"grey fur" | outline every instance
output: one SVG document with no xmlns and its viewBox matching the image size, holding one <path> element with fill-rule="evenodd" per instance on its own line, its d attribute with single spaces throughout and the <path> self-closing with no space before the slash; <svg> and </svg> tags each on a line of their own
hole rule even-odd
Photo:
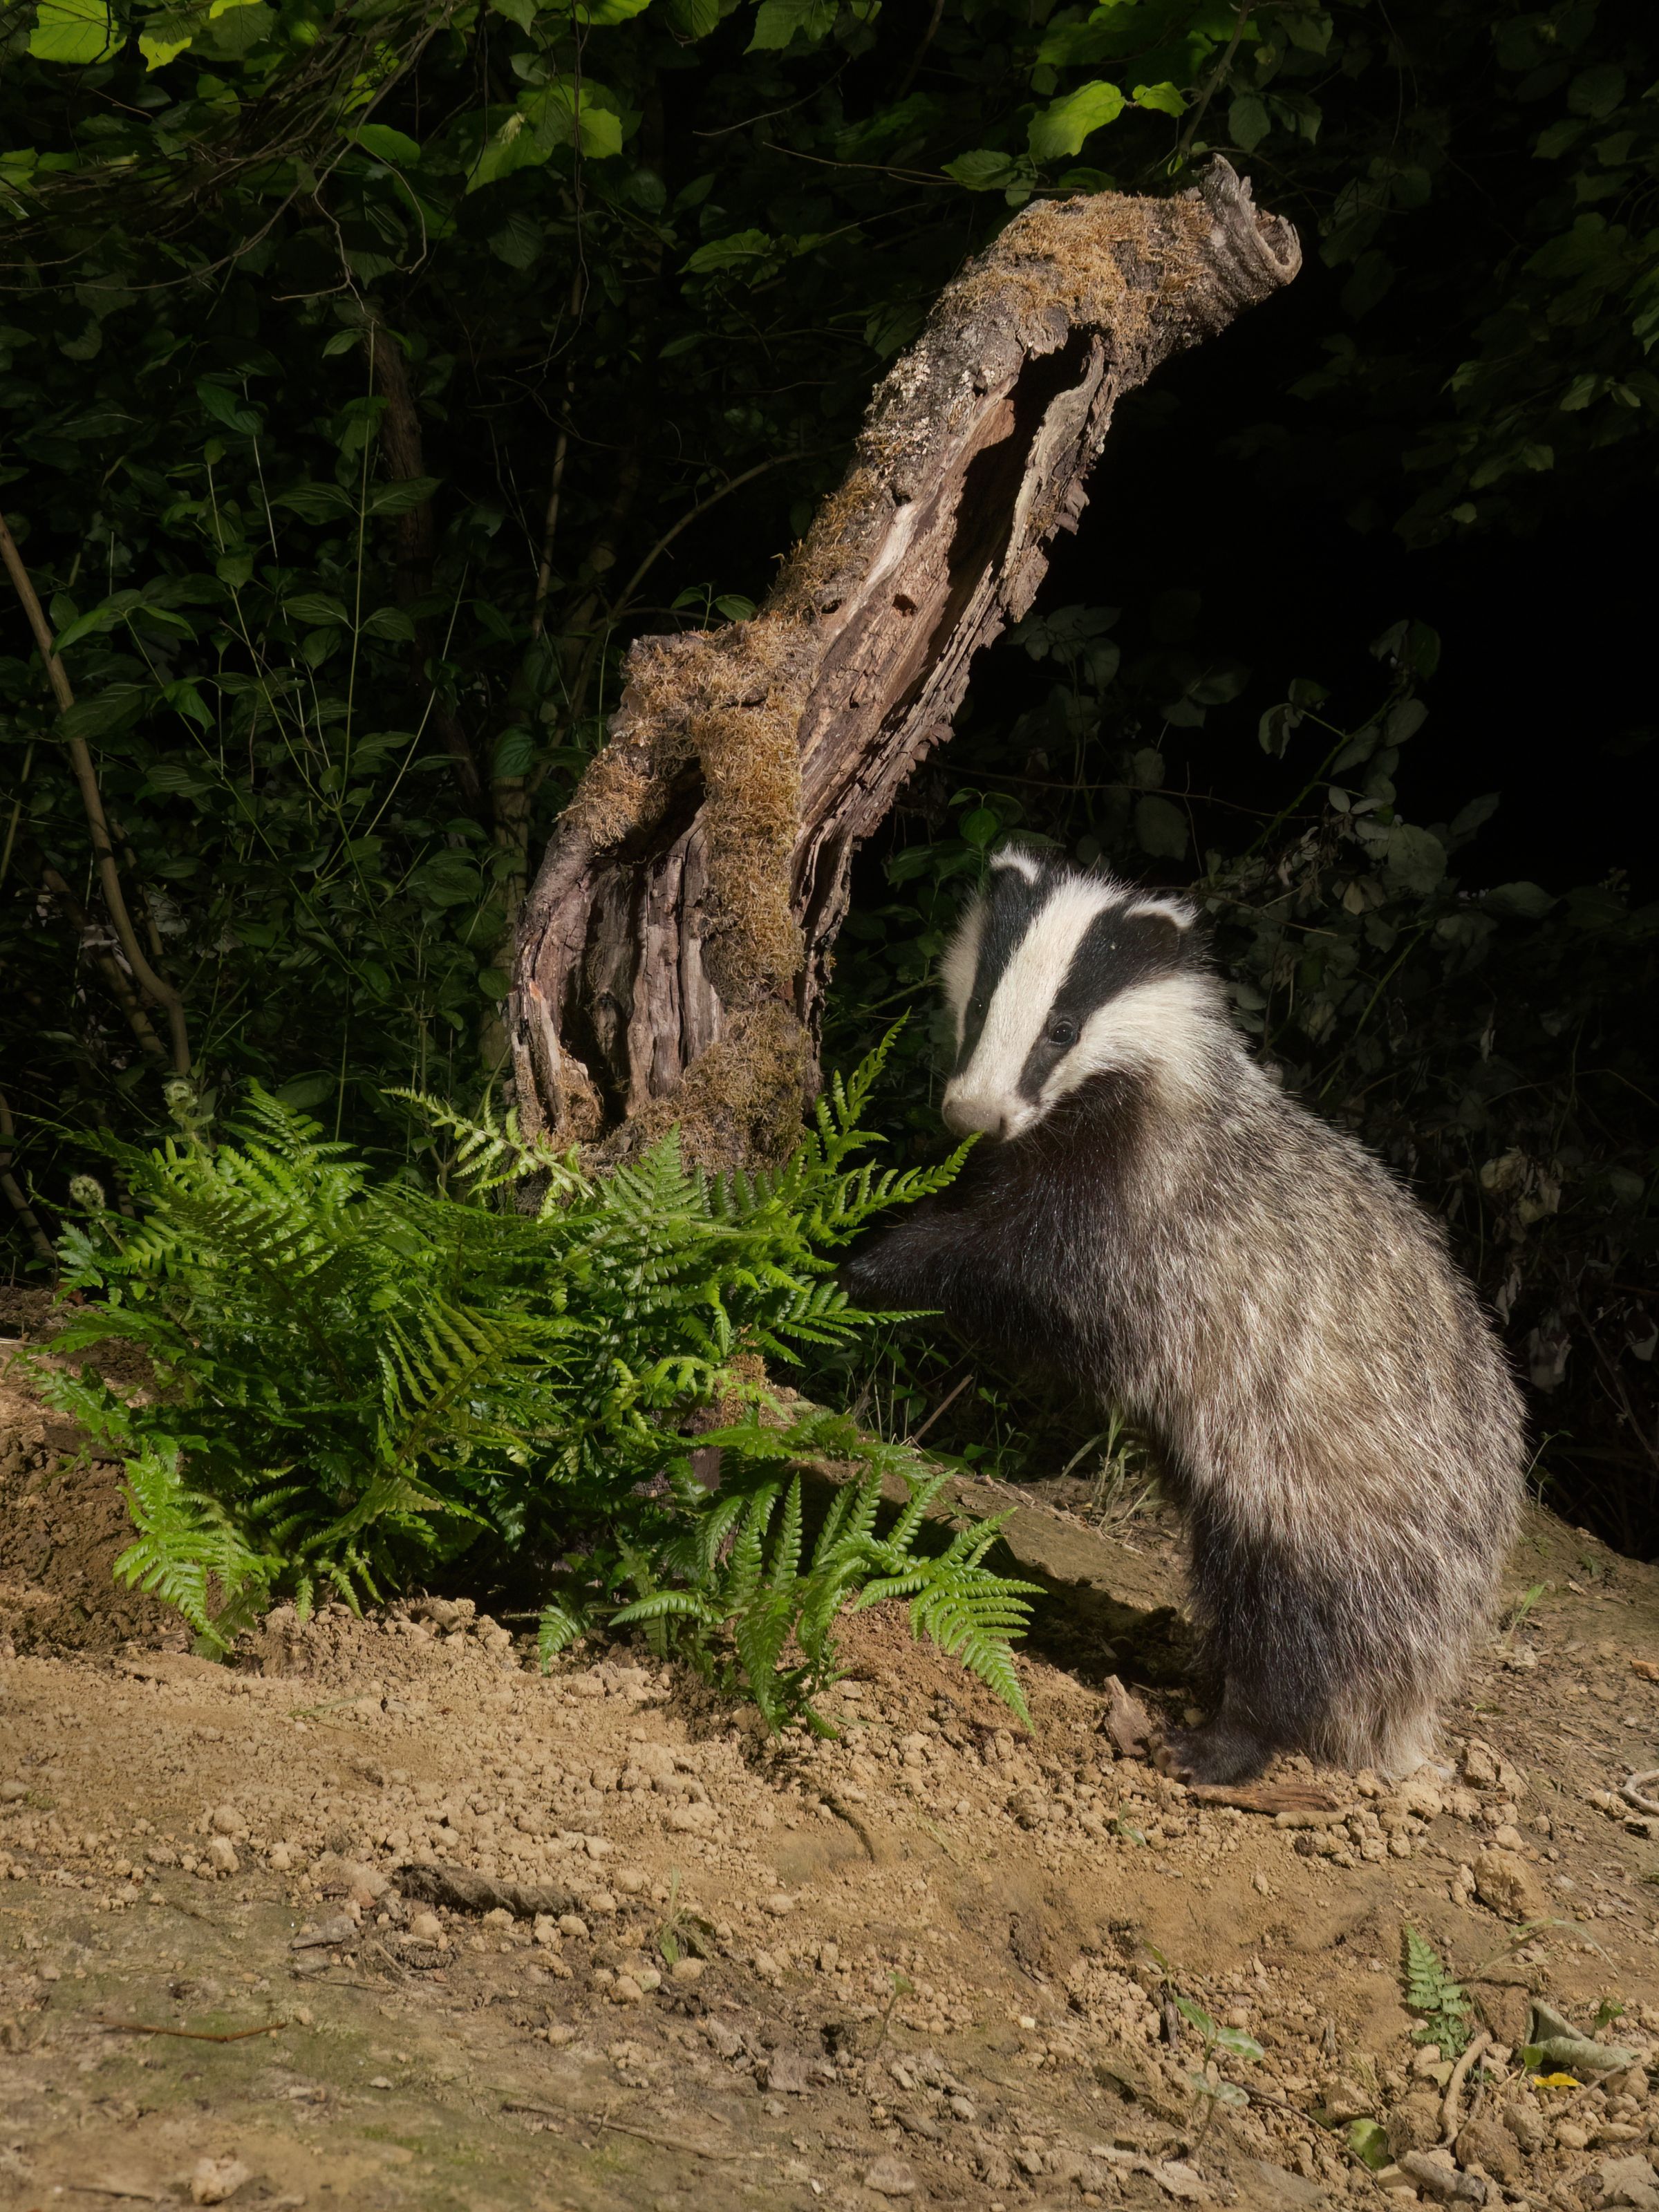
<svg viewBox="0 0 1659 2212">
<path fill-rule="evenodd" d="M 1336 1765 L 1406 1773 L 1432 1751 L 1436 1717 L 1490 1611 L 1523 1489 L 1522 1407 L 1494 1334 L 1435 1220 L 1362 1146 L 1287 1095 L 1250 1057 L 1180 908 L 1169 905 L 1161 974 L 1148 979 L 1143 943 L 1130 983 L 1079 960 L 1066 986 L 1125 1008 L 1121 1030 L 1101 1012 L 1092 1061 L 1058 1090 L 1040 1024 L 1031 1064 L 1048 1085 L 1037 1120 L 1006 1142 L 981 1141 L 957 1185 L 860 1246 L 845 1271 L 852 1293 L 870 1305 L 937 1306 L 962 1336 L 1087 1387 L 1146 1428 L 1161 1449 L 1188 1533 L 1193 1603 L 1218 1703 L 1211 1721 L 1177 1747 L 1177 1764 L 1202 1780 L 1236 1780 L 1291 1748 Z M 1032 890 L 1024 868 L 1000 872 L 963 927 L 972 943 L 951 973 L 963 1054 L 948 1097 L 969 1100 L 957 1118 L 1008 1128 L 975 1093 L 969 970 L 977 959 L 981 1014 Z M 1042 863 L 1043 884 L 1076 896 L 1078 872 Z M 1127 886 L 1109 886 L 1127 917 L 1149 909 Z"/>
</svg>

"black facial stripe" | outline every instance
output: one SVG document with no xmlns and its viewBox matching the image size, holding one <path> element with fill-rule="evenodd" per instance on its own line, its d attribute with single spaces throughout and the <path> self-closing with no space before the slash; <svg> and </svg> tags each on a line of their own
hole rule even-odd
<svg viewBox="0 0 1659 2212">
<path fill-rule="evenodd" d="M 984 900 L 982 926 L 975 971 L 969 1004 L 963 1011 L 963 1040 L 955 1066 L 958 1073 L 969 1064 L 983 1028 L 985 1015 L 1001 975 L 1036 916 L 1053 892 L 1053 878 L 1042 872 L 1035 883 L 1029 881 L 1022 871 L 1010 867 L 997 870 Z"/>
<path fill-rule="evenodd" d="M 1061 1043 L 1052 1041 L 1044 1030 L 1031 1047 L 1021 1073 L 1019 1089 L 1024 1097 L 1037 1099 L 1054 1069 L 1075 1046 L 1091 1014 L 1125 991 L 1178 971 L 1185 954 L 1185 932 L 1166 915 L 1153 913 L 1131 916 L 1125 906 L 1105 909 L 1092 920 L 1074 951 L 1063 986 L 1047 1013 L 1049 1024 L 1060 1016 L 1073 1023 L 1073 1038 Z"/>
</svg>

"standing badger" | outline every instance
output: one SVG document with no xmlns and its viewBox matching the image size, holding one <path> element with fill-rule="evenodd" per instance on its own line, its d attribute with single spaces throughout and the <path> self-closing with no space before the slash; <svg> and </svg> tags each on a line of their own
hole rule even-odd
<svg viewBox="0 0 1659 2212">
<path fill-rule="evenodd" d="M 1472 1289 L 1450 1262 L 1440 1227 L 1364 1149 L 1285 1095 L 1246 1053 L 1185 903 L 1021 851 L 1001 854 L 943 962 L 958 1049 L 942 1109 L 953 1131 L 983 1133 L 956 1185 L 854 1249 L 843 1280 L 866 1305 L 938 1308 L 961 1336 L 1113 1401 L 1155 1438 L 1188 1528 L 1194 1611 L 1218 1705 L 1210 1721 L 1166 1749 L 1175 1771 L 1212 1783 L 1251 1776 L 1280 1750 L 1400 1776 L 1430 1753 L 1437 1713 L 1489 1610 L 1523 1489 L 1522 1407 Z"/>
</svg>

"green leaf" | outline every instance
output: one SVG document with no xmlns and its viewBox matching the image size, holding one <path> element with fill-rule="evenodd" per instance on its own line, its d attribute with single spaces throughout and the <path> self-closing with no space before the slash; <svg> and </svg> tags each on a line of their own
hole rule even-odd
<svg viewBox="0 0 1659 2212">
<path fill-rule="evenodd" d="M 357 144 L 374 158 L 393 166 L 404 167 L 417 166 L 422 159 L 422 149 L 418 142 L 391 126 L 374 123 L 367 123 L 356 126 L 349 134 Z"/>
<path fill-rule="evenodd" d="M 372 515 L 383 518 L 407 513 L 428 502 L 442 480 L 428 476 L 393 480 L 374 487 L 369 494 L 368 510 Z"/>
<path fill-rule="evenodd" d="M 526 33 L 532 31 L 536 15 L 536 0 L 488 0 L 490 12 L 502 16 Z"/>
<path fill-rule="evenodd" d="M 667 15 L 674 33 L 681 38 L 695 41 L 708 36 L 717 27 L 721 18 L 720 0 L 668 0 Z"/>
<path fill-rule="evenodd" d="M 412 644 L 416 635 L 416 627 L 410 615 L 400 607 L 383 606 L 373 611 L 361 624 L 361 635 L 388 641 Z"/>
<path fill-rule="evenodd" d="M 1611 63 L 1596 65 L 1580 73 L 1568 88 L 1567 104 L 1572 113 L 1598 121 L 1604 119 L 1624 100 L 1627 80 L 1624 70 Z"/>
<path fill-rule="evenodd" d="M 769 233 L 752 228 L 709 241 L 692 252 L 684 266 L 689 273 L 704 273 L 730 268 L 738 268 L 772 253 L 777 243 Z"/>
<path fill-rule="evenodd" d="M 274 1095 L 283 1104 L 297 1111 L 307 1111 L 334 1096 L 337 1086 L 336 1076 L 326 1072 L 292 1079 L 279 1088 Z"/>
<path fill-rule="evenodd" d="M 209 416 L 238 434 L 256 435 L 263 427 L 262 418 L 258 413 L 240 404 L 236 394 L 224 385 L 209 378 L 198 380 L 195 389 L 201 404 Z"/>
<path fill-rule="evenodd" d="M 1347 2130 L 1347 2140 L 1350 2148 L 1368 2170 L 1376 2172 L 1391 2163 L 1393 2155 L 1389 2144 L 1386 2130 L 1374 2118 L 1363 2117 L 1350 2122 Z"/>
<path fill-rule="evenodd" d="M 1234 97 L 1229 107 L 1228 127 L 1232 142 L 1248 154 L 1251 152 L 1269 135 L 1272 125 L 1266 102 L 1255 93 L 1246 93 Z"/>
<path fill-rule="evenodd" d="M 1164 113 L 1177 119 L 1184 116 L 1187 106 L 1186 95 L 1172 82 L 1166 81 L 1151 85 L 1137 85 L 1133 91 L 1133 102 L 1142 109 Z"/>
<path fill-rule="evenodd" d="M 305 521 L 314 524 L 343 520 L 355 510 L 351 497 L 338 485 L 319 483 L 307 483 L 294 486 L 275 496 L 272 503 L 289 509 Z M 344 333 L 349 343 L 356 343 L 355 335 Z"/>
<path fill-rule="evenodd" d="M 101 0 L 40 0 L 34 26 L 27 42 L 29 54 L 37 60 L 84 66 L 103 60 L 119 47 L 123 33 L 112 9 Z"/>
<path fill-rule="evenodd" d="M 310 625 L 345 625 L 350 618 L 342 601 L 331 595 L 319 593 L 301 593 L 283 602 L 283 611 L 291 619 Z"/>
<path fill-rule="evenodd" d="M 809 44 L 817 44 L 833 28 L 837 12 L 837 0 L 761 0 L 748 52 L 787 49 L 799 33 Z"/>
<path fill-rule="evenodd" d="M 500 228 L 491 234 L 488 241 L 492 253 L 507 265 L 522 270 L 530 268 L 539 257 L 546 244 L 546 235 L 542 225 L 527 213 L 515 210 Z"/>
<path fill-rule="evenodd" d="M 1480 894 L 1482 905 L 1490 911 L 1526 919 L 1540 919 L 1558 903 L 1556 898 L 1536 884 L 1528 881 L 1516 881 L 1493 887 Z"/>
<path fill-rule="evenodd" d="M 1396 823 L 1388 831 L 1383 848 L 1384 872 L 1395 886 L 1412 893 L 1423 895 L 1436 889 L 1444 877 L 1447 856 L 1444 846 L 1430 831 L 1406 823 Z"/>
<path fill-rule="evenodd" d="M 1007 154 L 988 149 L 979 149 L 962 155 L 943 165 L 943 173 L 970 191 L 985 191 L 1006 188 L 1018 173 L 1018 165 Z"/>
<path fill-rule="evenodd" d="M 1136 835 L 1143 850 L 1152 856 L 1179 860 L 1186 856 L 1188 835 L 1187 819 L 1182 810 L 1168 799 L 1158 794 L 1147 794 L 1136 800 L 1134 813 Z"/>
<path fill-rule="evenodd" d="M 535 764 L 537 747 L 533 732 L 526 726 L 516 726 L 503 732 L 496 743 L 492 764 L 492 780 L 496 782 L 526 776 Z"/>
<path fill-rule="evenodd" d="M 1030 121 L 1028 135 L 1030 151 L 1037 161 L 1050 161 L 1078 154 L 1087 137 L 1116 119 L 1126 104 L 1121 88 L 1107 80 L 1095 80 L 1056 100 Z"/>
</svg>

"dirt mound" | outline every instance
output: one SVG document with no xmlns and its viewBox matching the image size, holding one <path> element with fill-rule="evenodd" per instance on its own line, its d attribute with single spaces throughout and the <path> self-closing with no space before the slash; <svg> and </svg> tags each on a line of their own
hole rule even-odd
<svg viewBox="0 0 1659 2212">
<path fill-rule="evenodd" d="M 1021 1660 L 1032 1734 L 887 1615 L 850 1624 L 835 1741 L 774 1739 L 685 1673 L 622 1645 L 536 1671 L 524 1638 L 463 1602 L 421 1601 L 364 1622 L 334 1607 L 307 1625 L 281 1608 L 234 1668 L 161 1649 L 94 1585 L 116 1535 L 68 1538 L 105 1474 L 64 1478 L 48 1436 L 12 1432 L 21 1468 L 0 1490 L 0 1559 L 28 1539 L 29 1649 L 0 1664 L 0 2059 L 9 2124 L 0 2142 L 0 2205 L 39 2212 L 58 2198 L 480 2212 L 708 2205 L 1000 2207 L 1480 2203 L 1595 2212 L 1656 2192 L 1655 1872 L 1659 1826 L 1617 1795 L 1631 1768 L 1652 1765 L 1659 1702 L 1659 1578 L 1540 1513 L 1528 1516 L 1512 1584 L 1521 1618 L 1484 1652 L 1447 1733 L 1456 1770 L 1399 1786 L 1286 1766 L 1297 1808 L 1276 1816 L 1203 1799 L 1114 1749 L 1099 1689 L 1036 1656 Z M 1610 2049 L 1601 2074 L 1534 2087 L 1518 2054 L 1544 2007 Z M 1399 1968 L 1408 1925 L 1462 1980 L 1435 2045 L 1413 2039 Z M 1378 2185 L 1350 2138 L 1370 2119 L 1390 2161 Z M 1455 2074 L 1458 2045 L 1486 2036 L 1468 2076 Z"/>
<path fill-rule="evenodd" d="M 19 1349 L 0 1339 L 0 1650 L 114 1651 L 131 1641 L 185 1647 L 189 1640 L 174 1613 L 142 1594 L 116 1585 L 112 1564 L 132 1536 L 117 1466 L 86 1461 L 77 1430 L 42 1405 L 28 1387 Z M 106 1370 L 131 1373 L 131 1347 L 106 1347 Z M 46 1294 L 11 1292 L 0 1327 L 17 1322 L 19 1299 L 44 1300 Z"/>
</svg>

